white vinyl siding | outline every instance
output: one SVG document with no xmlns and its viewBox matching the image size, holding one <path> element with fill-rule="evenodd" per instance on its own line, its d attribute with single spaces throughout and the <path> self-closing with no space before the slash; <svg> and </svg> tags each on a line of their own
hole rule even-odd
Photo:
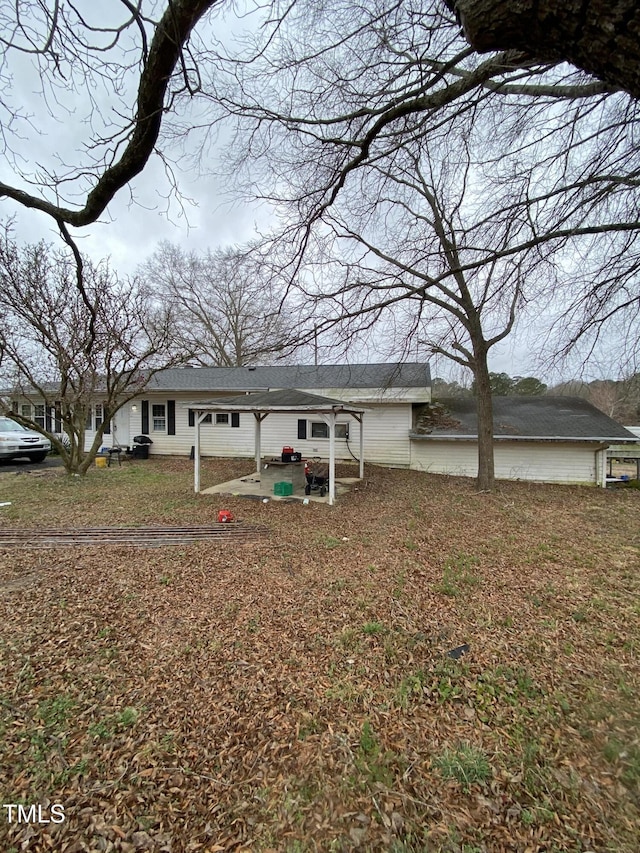
<svg viewBox="0 0 640 853">
<path fill-rule="evenodd" d="M 367 404 L 364 416 L 365 462 L 408 468 L 410 459 L 408 438 L 412 415 L 410 403 L 386 404 Z M 306 458 L 317 456 L 328 457 L 329 440 L 324 438 L 311 439 L 310 422 L 320 422 L 319 416 L 302 413 L 286 414 L 271 414 L 262 422 L 261 443 L 263 456 L 280 456 L 283 446 L 291 446 Z M 213 425 L 201 425 L 200 432 L 201 452 L 203 456 L 238 457 L 254 458 L 255 420 L 253 414 L 244 412 L 239 415 L 240 426 L 216 428 L 214 412 Z M 153 443 L 150 450 L 153 455 L 188 455 L 195 442 L 195 428 L 188 425 L 188 404 L 198 401 L 198 395 L 190 392 L 183 395 L 176 394 L 175 435 L 149 433 Z M 351 460 L 359 454 L 360 425 L 357 420 L 347 415 L 340 415 L 338 424 L 349 425 L 349 442 L 342 438 L 336 438 L 336 459 Z M 137 411 L 131 414 L 130 436 L 142 433 L 140 401 L 136 401 Z M 298 439 L 298 419 L 307 419 L 307 440 Z M 166 401 L 166 397 L 147 394 L 143 398 L 149 400 L 150 416 L 153 404 Z M 203 401 L 215 400 L 215 393 L 200 396 Z"/>
<path fill-rule="evenodd" d="M 364 461 L 398 467 L 408 467 L 410 459 L 408 438 L 412 413 L 410 404 L 391 404 L 377 405 L 369 404 L 366 408 L 363 418 L 364 436 Z M 313 437 L 311 425 L 319 421 L 317 416 L 307 417 L 307 440 L 298 439 L 297 425 L 298 419 L 306 419 L 302 413 L 291 418 L 291 426 L 286 425 L 286 440 L 279 440 L 279 453 L 283 445 L 291 445 L 306 458 L 319 456 L 327 459 L 329 451 L 329 438 Z M 349 439 L 336 437 L 336 458 L 340 460 L 353 461 L 359 456 L 360 438 L 360 423 L 354 418 L 341 414 L 336 427 L 348 426 Z M 263 423 L 263 448 L 276 447 L 277 438 L 275 416 L 269 416 Z M 269 435 L 266 442 L 264 434 Z M 273 424 L 268 423 L 274 417 Z"/>
<path fill-rule="evenodd" d="M 495 475 L 497 479 L 520 480 L 553 483 L 596 483 L 596 447 L 592 444 L 580 444 L 556 442 L 497 441 L 494 446 L 495 462 Z M 411 468 L 454 476 L 477 477 L 477 443 L 472 441 L 411 440 Z"/>
</svg>

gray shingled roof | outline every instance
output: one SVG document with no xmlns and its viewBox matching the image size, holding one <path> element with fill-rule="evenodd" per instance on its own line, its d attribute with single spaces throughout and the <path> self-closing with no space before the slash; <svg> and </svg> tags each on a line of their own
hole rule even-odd
<svg viewBox="0 0 640 853">
<path fill-rule="evenodd" d="M 263 391 L 279 389 L 344 388 L 398 388 L 429 387 L 431 382 L 429 365 L 422 363 L 393 363 L 387 364 L 300 365 L 248 367 L 175 368 L 159 372 L 149 383 L 148 390 L 174 391 L 204 391 L 221 392 Z"/>
<path fill-rule="evenodd" d="M 538 439 L 613 440 L 617 442 L 638 439 L 632 433 L 581 398 L 544 396 L 538 397 L 516 397 L 494 397 L 494 438 L 499 439 Z M 475 398 L 450 398 L 438 401 L 442 408 L 424 407 L 422 423 L 411 434 L 412 438 L 437 439 L 460 439 L 466 437 L 477 437 L 477 415 Z"/>
<path fill-rule="evenodd" d="M 350 412 L 361 413 L 363 409 L 341 401 L 292 389 L 265 392 L 259 392 L 218 398 L 209 402 L 196 401 L 187 405 L 196 410 L 203 411 L 301 411 L 329 412 L 334 409 Z"/>
</svg>

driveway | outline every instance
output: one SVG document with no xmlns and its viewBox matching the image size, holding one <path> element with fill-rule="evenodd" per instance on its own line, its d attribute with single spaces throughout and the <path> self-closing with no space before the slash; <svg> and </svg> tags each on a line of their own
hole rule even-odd
<svg viewBox="0 0 640 853">
<path fill-rule="evenodd" d="M 32 462 L 27 458 L 9 461 L 5 460 L 0 460 L 0 474 L 7 473 L 11 473 L 29 471 L 42 471 L 51 468 L 62 467 L 62 460 L 57 456 L 48 456 L 42 463 L 36 463 Z"/>
</svg>

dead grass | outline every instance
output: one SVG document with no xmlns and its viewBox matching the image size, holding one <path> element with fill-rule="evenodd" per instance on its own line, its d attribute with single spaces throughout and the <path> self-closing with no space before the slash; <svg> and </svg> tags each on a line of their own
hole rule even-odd
<svg viewBox="0 0 640 853">
<path fill-rule="evenodd" d="M 246 521 L 268 525 L 272 535 L 265 543 L 229 548 L 213 544 L 154 549 L 90 548 L 0 552 L 0 791 L 3 803 L 64 805 L 64 824 L 10 824 L 0 813 L 1 850 L 56 851 L 366 851 L 476 853 L 507 851 L 603 851 L 636 853 L 639 812 L 640 746 L 638 739 L 640 493 L 505 483 L 495 495 L 478 495 L 468 481 L 369 467 L 365 484 L 333 507 L 193 496 L 190 462 L 163 458 L 90 473 L 86 479 L 0 475 L 0 499 L 13 501 L 0 515 L 2 525 L 206 524 L 224 506 Z M 206 460 L 205 485 L 245 474 L 248 462 Z M 455 661 L 446 652 L 467 643 L 470 652 Z"/>
</svg>

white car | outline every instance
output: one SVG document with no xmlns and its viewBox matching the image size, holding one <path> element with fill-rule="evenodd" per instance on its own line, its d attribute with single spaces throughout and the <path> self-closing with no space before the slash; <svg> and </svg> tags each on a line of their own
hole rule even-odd
<svg viewBox="0 0 640 853">
<path fill-rule="evenodd" d="M 50 441 L 35 431 L 31 431 L 7 417 L 0 417 L 0 460 L 10 460 L 24 457 L 28 457 L 32 462 L 37 463 L 43 462 L 52 447 Z"/>
</svg>

